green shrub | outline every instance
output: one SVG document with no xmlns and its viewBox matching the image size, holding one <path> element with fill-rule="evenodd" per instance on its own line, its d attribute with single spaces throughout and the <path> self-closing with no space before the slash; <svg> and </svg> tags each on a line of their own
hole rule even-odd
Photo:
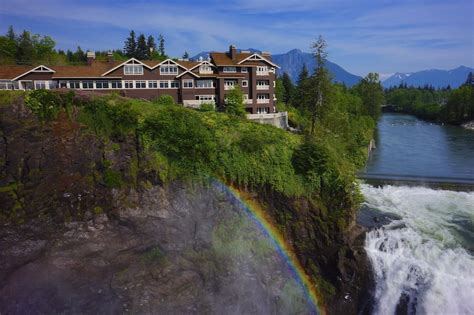
<svg viewBox="0 0 474 315">
<path fill-rule="evenodd" d="M 25 99 L 25 103 L 32 111 L 41 121 L 48 121 L 56 118 L 58 113 L 61 109 L 62 105 L 61 99 L 58 94 L 52 91 L 44 89 L 40 89 L 36 90 L 33 90 L 27 93 Z"/>
<path fill-rule="evenodd" d="M 107 187 L 110 188 L 119 188 L 121 187 L 123 183 L 121 173 L 117 171 L 108 168 L 104 170 L 103 178 L 104 182 Z"/>
<path fill-rule="evenodd" d="M 204 103 L 200 105 L 199 110 L 203 112 L 208 112 L 217 110 L 216 109 L 216 107 L 214 103 Z"/>
</svg>

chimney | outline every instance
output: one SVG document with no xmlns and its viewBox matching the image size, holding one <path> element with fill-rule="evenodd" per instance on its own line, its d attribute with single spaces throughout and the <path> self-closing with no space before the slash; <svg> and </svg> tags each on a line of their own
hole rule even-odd
<svg viewBox="0 0 474 315">
<path fill-rule="evenodd" d="M 229 52 L 230 56 L 233 61 L 236 61 L 237 51 L 236 47 L 234 45 L 230 45 Z"/>
<path fill-rule="evenodd" d="M 271 60 L 271 53 L 267 51 L 263 51 L 262 53 L 262 57 L 267 58 L 265 59 Z"/>
<path fill-rule="evenodd" d="M 114 63 L 114 57 L 112 51 L 108 51 L 107 56 L 108 65 L 109 63 L 110 65 Z"/>
<path fill-rule="evenodd" d="M 93 61 L 94 59 L 95 61 L 95 52 L 91 51 L 87 51 L 86 58 L 87 56 L 87 61 L 88 65 L 91 65 Z"/>
</svg>

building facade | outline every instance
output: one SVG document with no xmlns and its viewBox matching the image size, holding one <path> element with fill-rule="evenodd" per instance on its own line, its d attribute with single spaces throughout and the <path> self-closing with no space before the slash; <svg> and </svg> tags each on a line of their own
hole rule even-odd
<svg viewBox="0 0 474 315">
<path fill-rule="evenodd" d="M 165 95 L 171 95 L 176 102 L 185 106 L 197 108 L 204 103 L 212 103 L 219 107 L 225 107 L 226 96 L 236 85 L 243 91 L 247 113 L 252 114 L 259 114 L 276 113 L 276 99 L 275 94 L 276 72 L 277 65 L 272 62 L 269 53 L 258 54 L 247 51 L 238 52 L 235 46 L 230 46 L 229 52 L 211 52 L 208 58 L 196 61 L 167 59 L 163 61 L 142 61 L 132 58 L 124 62 L 113 61 L 113 57 L 110 53 L 107 61 L 101 61 L 95 60 L 95 53 L 87 52 L 88 64 L 80 66 L 47 66 L 43 65 L 33 66 L 0 66 L 0 89 L 17 89 L 21 90 L 40 89 L 59 89 L 90 90 L 102 92 L 118 91 L 124 96 L 134 98 L 152 99 Z"/>
</svg>

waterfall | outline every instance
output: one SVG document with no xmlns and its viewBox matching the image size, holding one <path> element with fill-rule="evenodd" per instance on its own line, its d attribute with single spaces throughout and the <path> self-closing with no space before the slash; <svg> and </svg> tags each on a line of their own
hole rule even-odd
<svg viewBox="0 0 474 315">
<path fill-rule="evenodd" d="M 376 285 L 374 294 L 376 303 L 373 311 L 377 314 L 392 314 L 396 313 L 419 314 L 474 314 L 474 193 L 435 190 L 421 187 L 402 187 L 388 186 L 377 188 L 364 184 L 361 188 L 366 200 L 366 206 L 375 211 L 393 214 L 401 219 L 396 219 L 377 229 L 371 230 L 366 237 L 365 247 L 375 273 Z"/>
</svg>

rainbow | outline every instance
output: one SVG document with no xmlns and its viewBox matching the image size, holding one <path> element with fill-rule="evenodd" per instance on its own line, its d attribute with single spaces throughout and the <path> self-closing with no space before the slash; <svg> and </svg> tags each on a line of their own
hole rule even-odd
<svg viewBox="0 0 474 315">
<path fill-rule="evenodd" d="M 315 287 L 298 260 L 295 254 L 285 240 L 283 236 L 275 226 L 271 222 L 266 213 L 261 206 L 254 202 L 242 192 L 215 179 L 212 184 L 222 192 L 226 193 L 232 203 L 237 205 L 246 212 L 263 233 L 267 237 L 271 240 L 277 251 L 287 264 L 292 274 L 297 282 L 302 288 L 313 314 L 327 314 L 319 301 L 321 301 L 320 296 L 317 292 Z"/>
</svg>

